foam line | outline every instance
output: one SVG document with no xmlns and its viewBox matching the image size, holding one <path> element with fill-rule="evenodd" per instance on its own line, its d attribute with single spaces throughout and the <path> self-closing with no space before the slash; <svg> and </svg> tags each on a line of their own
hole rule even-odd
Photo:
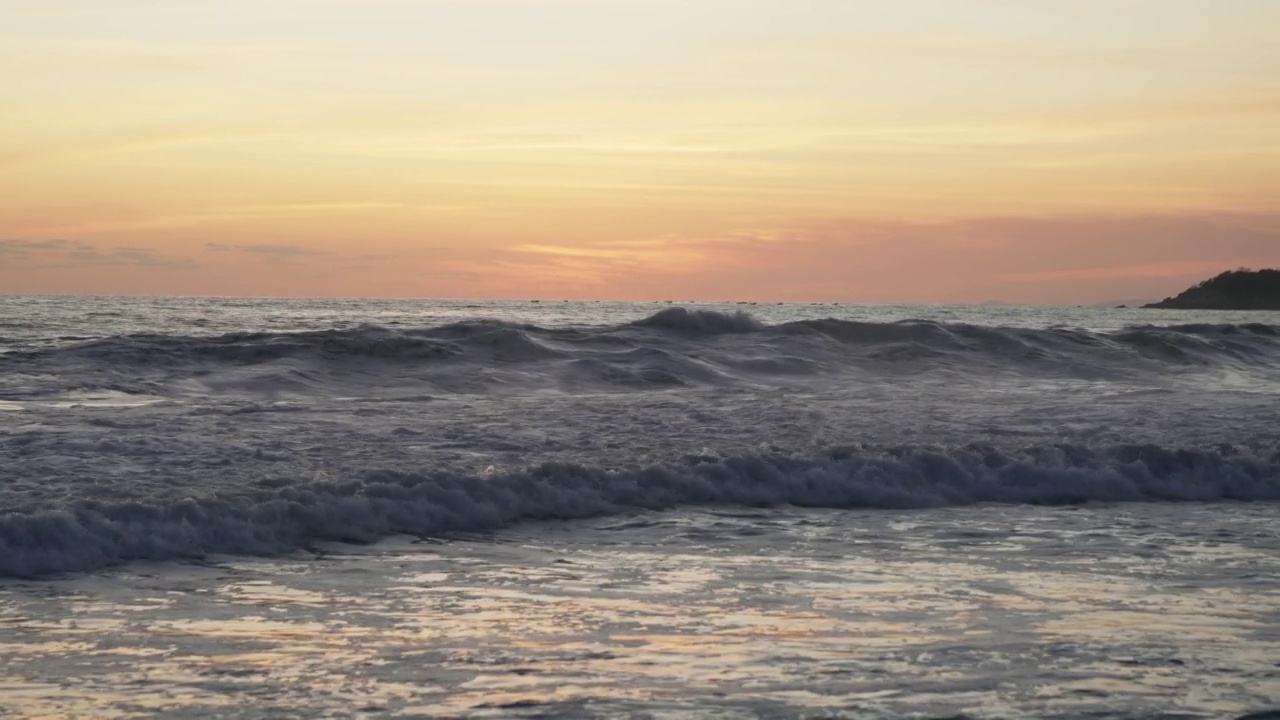
<svg viewBox="0 0 1280 720">
<path fill-rule="evenodd" d="M 993 503 L 1059 505 L 1099 502 L 1280 501 L 1280 453 L 1265 455 L 1229 448 L 1183 449 L 1128 445 L 1097 448 L 1075 445 L 1033 446 L 1014 453 L 976 446 L 948 449 L 922 446 L 834 449 L 814 456 L 747 455 L 617 470 L 576 465 L 550 464 L 492 477 L 440 473 L 408 474 L 377 472 L 342 483 L 311 483 L 156 505 L 79 501 L 60 508 L 0 516 L 0 576 L 37 577 L 62 572 L 89 571 L 132 560 L 199 559 L 209 554 L 277 555 L 325 541 L 369 542 L 391 534 L 429 535 L 491 529 L 528 521 L 581 518 L 700 505 L 765 507 L 789 504 L 817 508 L 925 508 Z"/>
</svg>

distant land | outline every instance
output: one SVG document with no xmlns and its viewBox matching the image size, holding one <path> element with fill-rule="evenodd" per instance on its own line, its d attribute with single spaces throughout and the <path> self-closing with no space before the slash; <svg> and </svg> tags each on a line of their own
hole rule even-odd
<svg viewBox="0 0 1280 720">
<path fill-rule="evenodd" d="M 1239 269 L 1226 272 L 1204 281 L 1174 297 L 1158 302 L 1144 305 L 1145 308 L 1221 310 L 1280 310 L 1280 269 L 1251 270 Z"/>
<path fill-rule="evenodd" d="M 1114 308 L 1137 308 L 1155 302 L 1151 297 L 1137 299 L 1123 299 L 1111 300 L 1095 303 L 1087 307 L 1093 308 L 1107 309 Z"/>
</svg>

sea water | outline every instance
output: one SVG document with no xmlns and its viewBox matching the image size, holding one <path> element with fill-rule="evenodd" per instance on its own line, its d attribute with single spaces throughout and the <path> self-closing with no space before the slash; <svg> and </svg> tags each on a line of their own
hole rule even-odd
<svg viewBox="0 0 1280 720">
<path fill-rule="evenodd" d="M 1 297 L 0 310 L 0 600 L 0 707 L 17 716 L 84 717 L 977 717 L 1234 717 L 1278 708 L 1280 672 L 1280 314 L 1123 309 L 740 304 Z"/>
</svg>

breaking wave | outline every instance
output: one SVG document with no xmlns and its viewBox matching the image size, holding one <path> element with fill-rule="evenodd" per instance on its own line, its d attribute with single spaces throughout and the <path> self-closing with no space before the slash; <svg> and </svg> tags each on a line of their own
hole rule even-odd
<svg viewBox="0 0 1280 720">
<path fill-rule="evenodd" d="M 325 541 L 369 542 L 391 534 L 435 535 L 492 529 L 528 521 L 583 518 L 702 505 L 763 507 L 785 505 L 821 508 L 925 508 L 989 503 L 1061 505 L 1097 502 L 1280 501 L 1280 453 L 1268 455 L 1232 448 L 1182 449 L 1129 445 L 1095 448 L 1077 445 L 1044 445 L 1011 452 L 978 446 L 947 449 L 922 446 L 832 449 L 815 456 L 761 454 L 722 458 L 702 457 L 624 470 L 554 463 L 498 475 L 374 473 L 348 482 L 302 484 L 190 499 L 163 505 L 78 501 L 61 508 L 0 516 L 0 576 L 37 577 L 60 572 L 86 571 L 132 560 L 201 558 L 211 554 L 277 555 Z"/>
<path fill-rule="evenodd" d="M 653 327 L 676 331 L 715 334 L 749 333 L 764 330 L 765 326 L 749 314 L 741 312 L 731 314 L 708 310 L 673 307 L 658 312 L 644 319 L 630 323 L 636 327 Z"/>
</svg>

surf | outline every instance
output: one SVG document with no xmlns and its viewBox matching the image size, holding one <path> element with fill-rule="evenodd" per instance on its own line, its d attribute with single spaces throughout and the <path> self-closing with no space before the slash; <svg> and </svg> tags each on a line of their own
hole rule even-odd
<svg viewBox="0 0 1280 720">
<path fill-rule="evenodd" d="M 1052 506 L 1131 502 L 1267 502 L 1280 500 L 1280 454 L 1227 447 L 1208 448 L 1125 445 L 1099 447 L 1064 445 L 1034 445 L 1011 452 L 985 446 L 937 447 L 921 445 L 835 448 L 812 454 L 760 453 L 724 457 L 692 456 L 676 461 L 622 468 L 552 462 L 500 473 L 370 471 L 363 476 L 329 482 L 298 481 L 281 487 L 245 489 L 158 503 L 143 500 L 114 503 L 90 499 L 0 516 L 0 576 L 39 577 L 57 573 L 90 571 L 134 560 L 202 559 L 212 554 L 280 555 L 328 541 L 366 543 L 395 534 L 434 536 L 497 529 L 520 523 L 612 516 L 685 507 L 907 509 L 1013 504 Z"/>
</svg>

